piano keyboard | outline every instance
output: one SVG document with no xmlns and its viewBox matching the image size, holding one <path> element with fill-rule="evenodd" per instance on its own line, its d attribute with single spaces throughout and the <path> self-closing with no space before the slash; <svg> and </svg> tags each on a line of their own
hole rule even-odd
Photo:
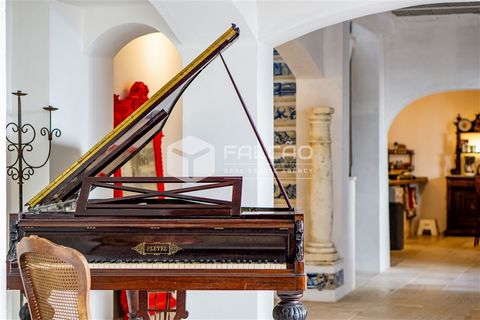
<svg viewBox="0 0 480 320">
<path fill-rule="evenodd" d="M 100 263 L 89 263 L 90 269 L 206 269 L 210 270 L 221 269 L 236 270 L 240 269 L 263 270 L 280 270 L 288 268 L 285 263 L 255 263 L 251 262 L 243 263 L 200 263 L 190 262 L 184 263 L 180 262 L 176 263 L 163 262 L 143 262 L 135 263 L 104 262 Z"/>
</svg>

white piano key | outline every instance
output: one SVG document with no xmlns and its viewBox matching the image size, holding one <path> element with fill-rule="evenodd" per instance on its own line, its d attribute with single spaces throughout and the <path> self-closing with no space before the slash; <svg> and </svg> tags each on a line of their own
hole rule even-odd
<svg viewBox="0 0 480 320">
<path fill-rule="evenodd" d="M 199 270 L 203 269 L 210 270 L 220 269 L 229 270 L 277 270 L 286 269 L 286 263 L 273 263 L 269 262 L 257 263 L 249 262 L 245 263 L 241 262 L 221 263 L 212 263 L 184 262 L 179 263 L 165 262 L 156 262 L 134 263 L 119 263 L 106 262 L 102 263 L 89 263 L 89 267 L 92 269 L 194 269 Z"/>
</svg>

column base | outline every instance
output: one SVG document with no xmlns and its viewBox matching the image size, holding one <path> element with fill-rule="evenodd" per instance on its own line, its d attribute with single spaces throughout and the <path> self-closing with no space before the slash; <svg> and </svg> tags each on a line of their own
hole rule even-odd
<svg viewBox="0 0 480 320">
<path fill-rule="evenodd" d="M 309 265 L 322 265 L 326 263 L 333 263 L 339 259 L 338 254 L 333 243 L 309 243 L 306 247 L 305 261 Z"/>
<path fill-rule="evenodd" d="M 309 301 L 334 302 L 337 301 L 347 294 L 344 284 L 344 279 L 343 260 L 340 259 L 332 263 L 325 263 L 322 265 L 309 265 L 308 261 L 305 267 L 307 275 L 307 285 L 308 289 L 304 292 L 304 300 Z"/>
</svg>

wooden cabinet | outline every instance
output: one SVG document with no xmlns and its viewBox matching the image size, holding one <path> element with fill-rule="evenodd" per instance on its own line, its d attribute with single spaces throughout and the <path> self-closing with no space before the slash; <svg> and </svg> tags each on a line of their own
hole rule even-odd
<svg viewBox="0 0 480 320">
<path fill-rule="evenodd" d="M 480 114 L 477 114 L 473 120 L 470 120 L 466 118 L 462 118 L 459 113 L 454 123 L 456 127 L 456 137 L 455 160 L 455 167 L 450 170 L 451 175 L 457 175 L 462 174 L 473 175 L 476 173 L 476 169 L 480 164 Z"/>
<path fill-rule="evenodd" d="M 444 235 L 470 236 L 474 236 L 475 225 L 477 213 L 476 210 L 475 181 L 475 177 L 457 175 L 459 176 L 447 176 L 447 228 Z"/>
</svg>

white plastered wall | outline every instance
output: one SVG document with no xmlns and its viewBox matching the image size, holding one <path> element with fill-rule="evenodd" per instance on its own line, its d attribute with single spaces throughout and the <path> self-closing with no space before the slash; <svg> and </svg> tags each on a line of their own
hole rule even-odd
<svg viewBox="0 0 480 320">
<path fill-rule="evenodd" d="M 83 11 L 76 7 L 57 2 L 52 2 L 49 19 L 51 27 L 49 33 L 50 52 L 49 59 L 49 71 L 51 75 L 49 86 L 50 104 L 60 109 L 52 115 L 52 126 L 61 130 L 62 134 L 61 138 L 53 140 L 52 156 L 49 164 L 50 170 L 49 179 L 53 180 L 80 157 L 89 148 L 88 139 L 89 123 L 88 74 L 89 58 L 83 51 L 81 38 L 83 21 Z M 77 124 L 73 126 L 68 124 Z"/>
<path fill-rule="evenodd" d="M 309 146 L 309 117 L 314 107 L 333 107 L 334 111 L 331 127 L 332 142 L 333 186 L 334 191 L 333 206 L 333 226 L 332 237 L 340 256 L 344 261 L 345 287 L 347 292 L 353 289 L 355 285 L 353 253 L 355 249 L 351 245 L 353 235 L 348 233 L 350 221 L 348 217 L 349 212 L 348 163 L 349 152 L 348 141 L 349 95 L 348 84 L 349 64 L 349 45 L 348 22 L 328 27 L 308 34 L 278 47 L 279 53 L 295 75 L 297 82 L 296 112 L 297 116 L 297 149 L 301 146 Z M 308 210 L 310 175 L 310 160 L 297 156 L 297 166 L 300 170 L 297 174 L 297 207 Z M 305 223 L 309 223 L 307 214 Z"/>
<path fill-rule="evenodd" d="M 11 79 L 7 80 L 8 92 L 22 83 L 21 89 L 28 92 L 34 100 L 36 109 L 32 111 L 29 103 L 25 104 L 24 118 L 31 117 L 34 126 L 39 127 L 48 125 L 46 116 L 36 111 L 49 103 L 61 109 L 53 114 L 53 126 L 62 130 L 62 137 L 55 141 L 51 160 L 44 170 L 31 179 L 25 192 L 25 200 L 33 195 L 48 183 L 49 178 L 53 178 L 76 160 L 106 133 L 111 130 L 113 122 L 113 56 L 123 45 L 138 36 L 156 31 L 172 34 L 163 20 L 148 2 L 136 2 L 127 6 L 82 6 L 57 1 L 9 1 L 9 44 Z M 112 317 L 112 294 L 108 292 L 92 292 L 92 310 L 94 319 L 108 319 Z M 7 307 L 8 318 L 15 318 L 18 311 L 18 296 L 12 293 Z M 8 187 L 11 192 L 8 211 L 15 210 L 16 204 L 15 187 Z M 13 120 L 16 116 L 14 103 L 9 103 L 9 118 Z M 38 153 L 33 155 L 38 162 L 42 156 Z M 45 150 L 45 146 L 38 149 Z"/>
<path fill-rule="evenodd" d="M 414 99 L 437 91 L 464 88 L 475 88 L 479 87 L 478 66 L 479 55 L 478 32 L 478 16 L 467 15 L 440 17 L 393 18 L 390 13 L 358 19 L 354 28 L 354 60 L 353 83 L 354 175 L 358 175 L 356 215 L 356 251 L 363 254 L 357 254 L 357 271 L 380 272 L 389 267 L 388 197 L 387 191 L 388 179 L 385 169 L 386 165 L 387 131 L 392 120 L 399 111 Z M 315 96 L 308 87 L 317 89 L 322 86 L 311 79 L 304 81 L 296 75 L 300 109 L 303 92 L 308 91 L 311 97 Z M 335 63 L 335 58 L 319 64 L 319 69 Z M 303 44 L 303 51 L 312 51 L 312 43 Z M 300 204 L 303 193 L 301 183 L 299 188 Z M 302 121 L 302 111 L 298 110 L 298 122 Z M 302 130 L 300 126 L 298 136 L 302 138 Z M 343 118 L 343 125 L 348 124 L 347 118 Z M 332 97 L 327 92 L 323 97 Z M 294 61 L 291 65 L 296 70 Z M 339 115 L 334 114 L 334 119 Z"/>
<path fill-rule="evenodd" d="M 266 163 L 224 67 L 220 59 L 216 59 L 201 73 L 184 94 L 183 125 L 185 137 L 194 136 L 213 146 L 215 153 L 215 175 L 243 175 L 242 206 L 271 206 L 273 202 L 273 187 L 271 175 L 266 168 Z M 230 3 L 190 3 L 176 2 L 162 5 L 158 8 L 172 19 L 166 19 L 179 38 L 186 40 L 180 49 L 186 62 L 191 60 L 234 21 L 241 27 L 241 36 L 223 55 L 239 88 L 266 145 L 273 145 L 273 111 L 272 76 L 273 48 L 258 43 L 235 7 Z M 189 309 L 192 319 L 270 319 L 273 306 L 273 292 L 213 292 L 193 291 L 188 293 Z M 237 157 L 239 147 L 254 151 L 253 157 Z M 208 12 L 215 12 L 215 18 L 196 14 L 197 11 Z M 202 26 L 201 30 L 192 32 L 192 25 Z M 183 21 L 192 21 L 191 26 L 182 26 Z M 226 156 L 226 146 L 235 152 Z M 169 12 L 176 12 L 175 17 Z M 203 165 L 199 164 L 200 172 Z"/>
<path fill-rule="evenodd" d="M 7 122 L 17 122 L 17 100 L 10 92 L 21 90 L 29 95 L 22 97 L 22 111 L 23 123 L 29 123 L 37 129 L 37 138 L 32 153 L 26 153 L 25 158 L 33 165 L 41 164 L 45 159 L 47 152 L 46 138 L 40 136 L 38 130 L 42 127 L 48 125 L 48 113 L 41 108 L 49 105 L 49 94 L 48 85 L 50 77 L 49 72 L 49 46 L 44 45 L 49 43 L 49 3 L 42 1 L 10 1 L 6 3 L 7 15 L 6 20 L 7 24 L 7 52 L 6 52 L 8 77 L 6 81 L 6 117 Z M 49 165 L 35 171 L 35 175 L 30 178 L 23 188 L 23 202 L 25 202 L 38 191 L 40 185 L 47 181 L 49 176 Z M 4 217 L 8 218 L 7 213 L 19 211 L 18 184 L 8 177 L 6 180 L 7 192 L 6 211 Z M 8 318 L 12 319 L 16 317 L 16 312 L 10 313 L 19 306 L 19 293 L 10 291 L 6 294 L 7 300 L 4 304 Z M 14 162 L 14 153 L 7 153 L 7 165 Z M 12 140 L 17 141 L 15 135 L 8 135 Z M 4 242 L 2 248 L 7 247 L 7 242 Z M 7 233 L 2 238 L 2 240 L 8 238 Z"/>
<path fill-rule="evenodd" d="M 366 253 L 357 256 L 358 270 L 375 272 L 382 271 L 389 266 L 388 259 L 388 215 L 387 136 L 390 125 L 397 114 L 412 101 L 433 93 L 450 90 L 478 88 L 480 84 L 479 59 L 479 15 L 461 15 L 410 17 L 395 17 L 388 13 L 380 15 L 362 18 L 355 21 L 354 35 L 355 40 L 353 76 L 353 106 L 354 142 L 354 168 L 358 169 L 357 218 L 357 251 Z"/>
<path fill-rule="evenodd" d="M 382 197 L 381 184 L 382 178 L 379 169 L 381 161 L 382 147 L 380 143 L 381 122 L 382 106 L 380 102 L 381 80 L 380 62 L 381 58 L 381 43 L 370 31 L 354 23 L 353 32 L 355 40 L 352 63 L 352 131 L 353 173 L 357 178 L 356 211 L 356 262 L 357 270 L 363 271 L 378 272 L 382 271 L 389 267 L 388 251 L 382 250 L 382 243 L 388 242 L 388 236 L 383 238 L 381 234 L 385 227 L 384 219 L 385 215 L 380 206 Z M 377 140 L 372 141 L 372 137 L 376 137 Z"/>
<path fill-rule="evenodd" d="M 2 125 L 6 123 L 5 119 L 6 111 L 6 79 L 7 75 L 6 60 L 6 3 L 1 1 L 0 6 L 0 31 L 0 106 L 2 106 L 2 110 L 0 113 L 0 124 Z M 0 255 L 4 257 L 7 253 L 7 247 L 4 242 L 7 242 L 8 228 L 7 215 L 5 214 L 0 221 Z M 0 215 L 6 212 L 6 187 L 4 183 L 0 183 Z M 6 288 L 6 271 L 4 267 L 0 267 L 0 288 Z M 0 292 L 0 304 L 6 305 L 7 297 L 6 291 L 2 289 Z M 0 135 L 0 150 L 5 150 L 6 146 L 5 144 L 4 133 Z M 6 308 L 0 308 L 0 319 L 4 319 L 7 318 L 7 312 Z M 1 155 L 0 158 L 0 168 L 6 168 L 5 156 Z M 0 170 L 0 181 L 6 181 L 5 170 Z"/>
<path fill-rule="evenodd" d="M 386 34 L 384 47 L 385 55 L 385 104 L 388 108 L 385 113 L 385 124 L 387 130 L 398 113 L 410 103 L 422 97 L 432 94 L 445 91 L 467 89 L 476 89 L 480 87 L 480 21 L 479 15 L 469 14 L 460 15 L 413 17 L 400 19 L 395 17 L 395 34 Z"/>
<path fill-rule="evenodd" d="M 38 134 L 38 129 L 48 124 L 48 113 L 41 108 L 49 105 L 49 56 L 50 48 L 44 44 L 49 44 L 49 3 L 44 1 L 13 1 L 7 3 L 7 21 L 9 28 L 7 38 L 10 48 L 15 46 L 15 54 L 9 54 L 8 61 L 10 68 L 10 79 L 7 80 L 8 92 L 20 90 L 27 92 L 27 96 L 22 97 L 22 111 L 23 123 L 31 123 L 37 130 L 37 138 L 34 147 L 34 152 L 25 154 L 25 158 L 34 165 L 41 164 L 46 156 L 47 140 Z M 23 198 L 25 203 L 38 190 L 36 186 L 48 180 L 49 170 L 48 165 L 43 168 L 36 170 L 34 174 L 24 186 Z M 7 182 L 8 198 L 8 212 L 18 211 L 18 187 L 16 182 L 8 178 Z M 17 122 L 17 98 L 9 93 L 7 97 L 7 121 Z M 13 163 L 13 153 L 8 153 L 7 163 Z M 15 135 L 8 135 L 8 136 L 16 141 Z"/>
</svg>

